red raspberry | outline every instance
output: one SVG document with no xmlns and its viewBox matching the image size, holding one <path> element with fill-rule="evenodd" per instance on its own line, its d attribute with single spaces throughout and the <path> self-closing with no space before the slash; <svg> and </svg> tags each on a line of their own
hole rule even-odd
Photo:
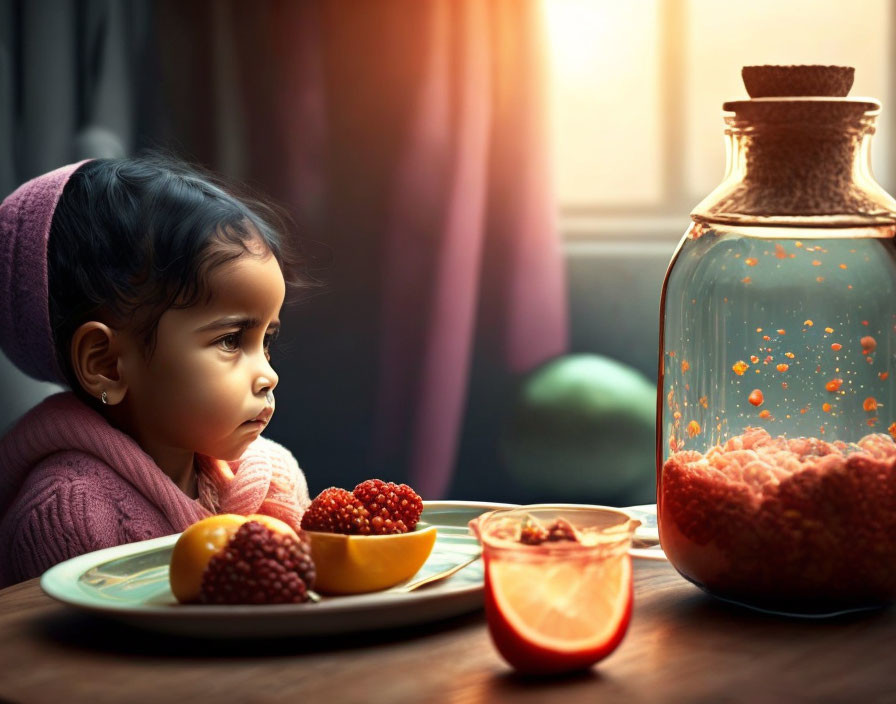
<svg viewBox="0 0 896 704">
<path fill-rule="evenodd" d="M 528 516 L 523 521 L 520 531 L 519 542 L 528 545 L 539 545 L 545 542 L 581 542 L 576 529 L 569 521 L 563 518 L 557 518 L 546 528 L 533 518 Z"/>
<path fill-rule="evenodd" d="M 407 484 L 396 484 L 378 479 L 369 479 L 357 485 L 353 491 L 354 497 L 370 511 L 372 532 L 376 534 L 399 533 L 413 531 L 423 510 L 422 498 Z"/>
<path fill-rule="evenodd" d="M 548 532 L 540 523 L 530 518 L 523 521 L 520 531 L 519 542 L 528 545 L 540 545 L 548 538 Z"/>
<path fill-rule="evenodd" d="M 321 492 L 312 502 L 303 515 L 301 523 L 301 527 L 306 530 L 346 534 L 371 534 L 370 513 L 348 490 L 335 487 L 331 487 Z"/>
<path fill-rule="evenodd" d="M 212 557 L 202 576 L 199 601 L 208 604 L 261 604 L 300 603 L 308 600 L 308 590 L 312 587 L 316 574 L 310 554 L 310 546 L 306 540 L 275 532 L 256 521 L 248 521 L 240 527 L 222 551 Z"/>
<path fill-rule="evenodd" d="M 578 532 L 574 526 L 567 520 L 563 518 L 557 518 L 547 529 L 547 535 L 546 540 L 549 542 L 567 541 L 576 542 L 581 542 L 579 538 Z"/>
</svg>

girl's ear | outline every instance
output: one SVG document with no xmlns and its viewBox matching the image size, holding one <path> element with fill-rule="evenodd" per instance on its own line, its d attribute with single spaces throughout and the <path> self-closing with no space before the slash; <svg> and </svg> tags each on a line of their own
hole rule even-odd
<svg viewBox="0 0 896 704">
<path fill-rule="evenodd" d="M 122 401 L 127 391 L 127 383 L 120 371 L 120 360 L 122 352 L 120 336 L 114 329 L 98 321 L 89 321 L 81 325 L 74 333 L 71 344 L 71 351 L 73 371 L 83 389 L 92 396 L 110 405 L 115 405 Z"/>
</svg>

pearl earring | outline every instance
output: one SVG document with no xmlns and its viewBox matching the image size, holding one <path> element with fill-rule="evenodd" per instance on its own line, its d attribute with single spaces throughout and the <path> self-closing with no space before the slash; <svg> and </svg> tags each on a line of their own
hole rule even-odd
<svg viewBox="0 0 896 704">
<path fill-rule="evenodd" d="M 108 405 L 108 401 L 107 392 L 104 390 L 101 395 L 101 400 L 104 405 Z"/>
</svg>

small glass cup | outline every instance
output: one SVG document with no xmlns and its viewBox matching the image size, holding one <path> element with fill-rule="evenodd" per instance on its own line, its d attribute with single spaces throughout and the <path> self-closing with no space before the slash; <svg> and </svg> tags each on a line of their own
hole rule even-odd
<svg viewBox="0 0 896 704">
<path fill-rule="evenodd" d="M 588 668 L 614 651 L 625 635 L 631 616 L 633 589 L 631 559 L 628 552 L 636 528 L 641 524 L 620 510 L 595 506 L 546 504 L 495 510 L 469 522 L 482 547 L 485 570 L 485 608 L 491 639 L 504 659 L 518 671 L 529 674 L 555 674 Z"/>
</svg>

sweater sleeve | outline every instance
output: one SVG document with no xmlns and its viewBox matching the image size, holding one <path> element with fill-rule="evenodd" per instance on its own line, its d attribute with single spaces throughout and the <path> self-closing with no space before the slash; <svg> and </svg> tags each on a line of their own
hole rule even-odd
<svg viewBox="0 0 896 704">
<path fill-rule="evenodd" d="M 0 524 L 0 587 L 38 576 L 51 566 L 70 558 L 92 551 L 176 532 L 162 514 L 114 471 L 94 457 L 77 452 L 62 452 L 47 458 L 33 469 L 21 491 Z"/>
</svg>

